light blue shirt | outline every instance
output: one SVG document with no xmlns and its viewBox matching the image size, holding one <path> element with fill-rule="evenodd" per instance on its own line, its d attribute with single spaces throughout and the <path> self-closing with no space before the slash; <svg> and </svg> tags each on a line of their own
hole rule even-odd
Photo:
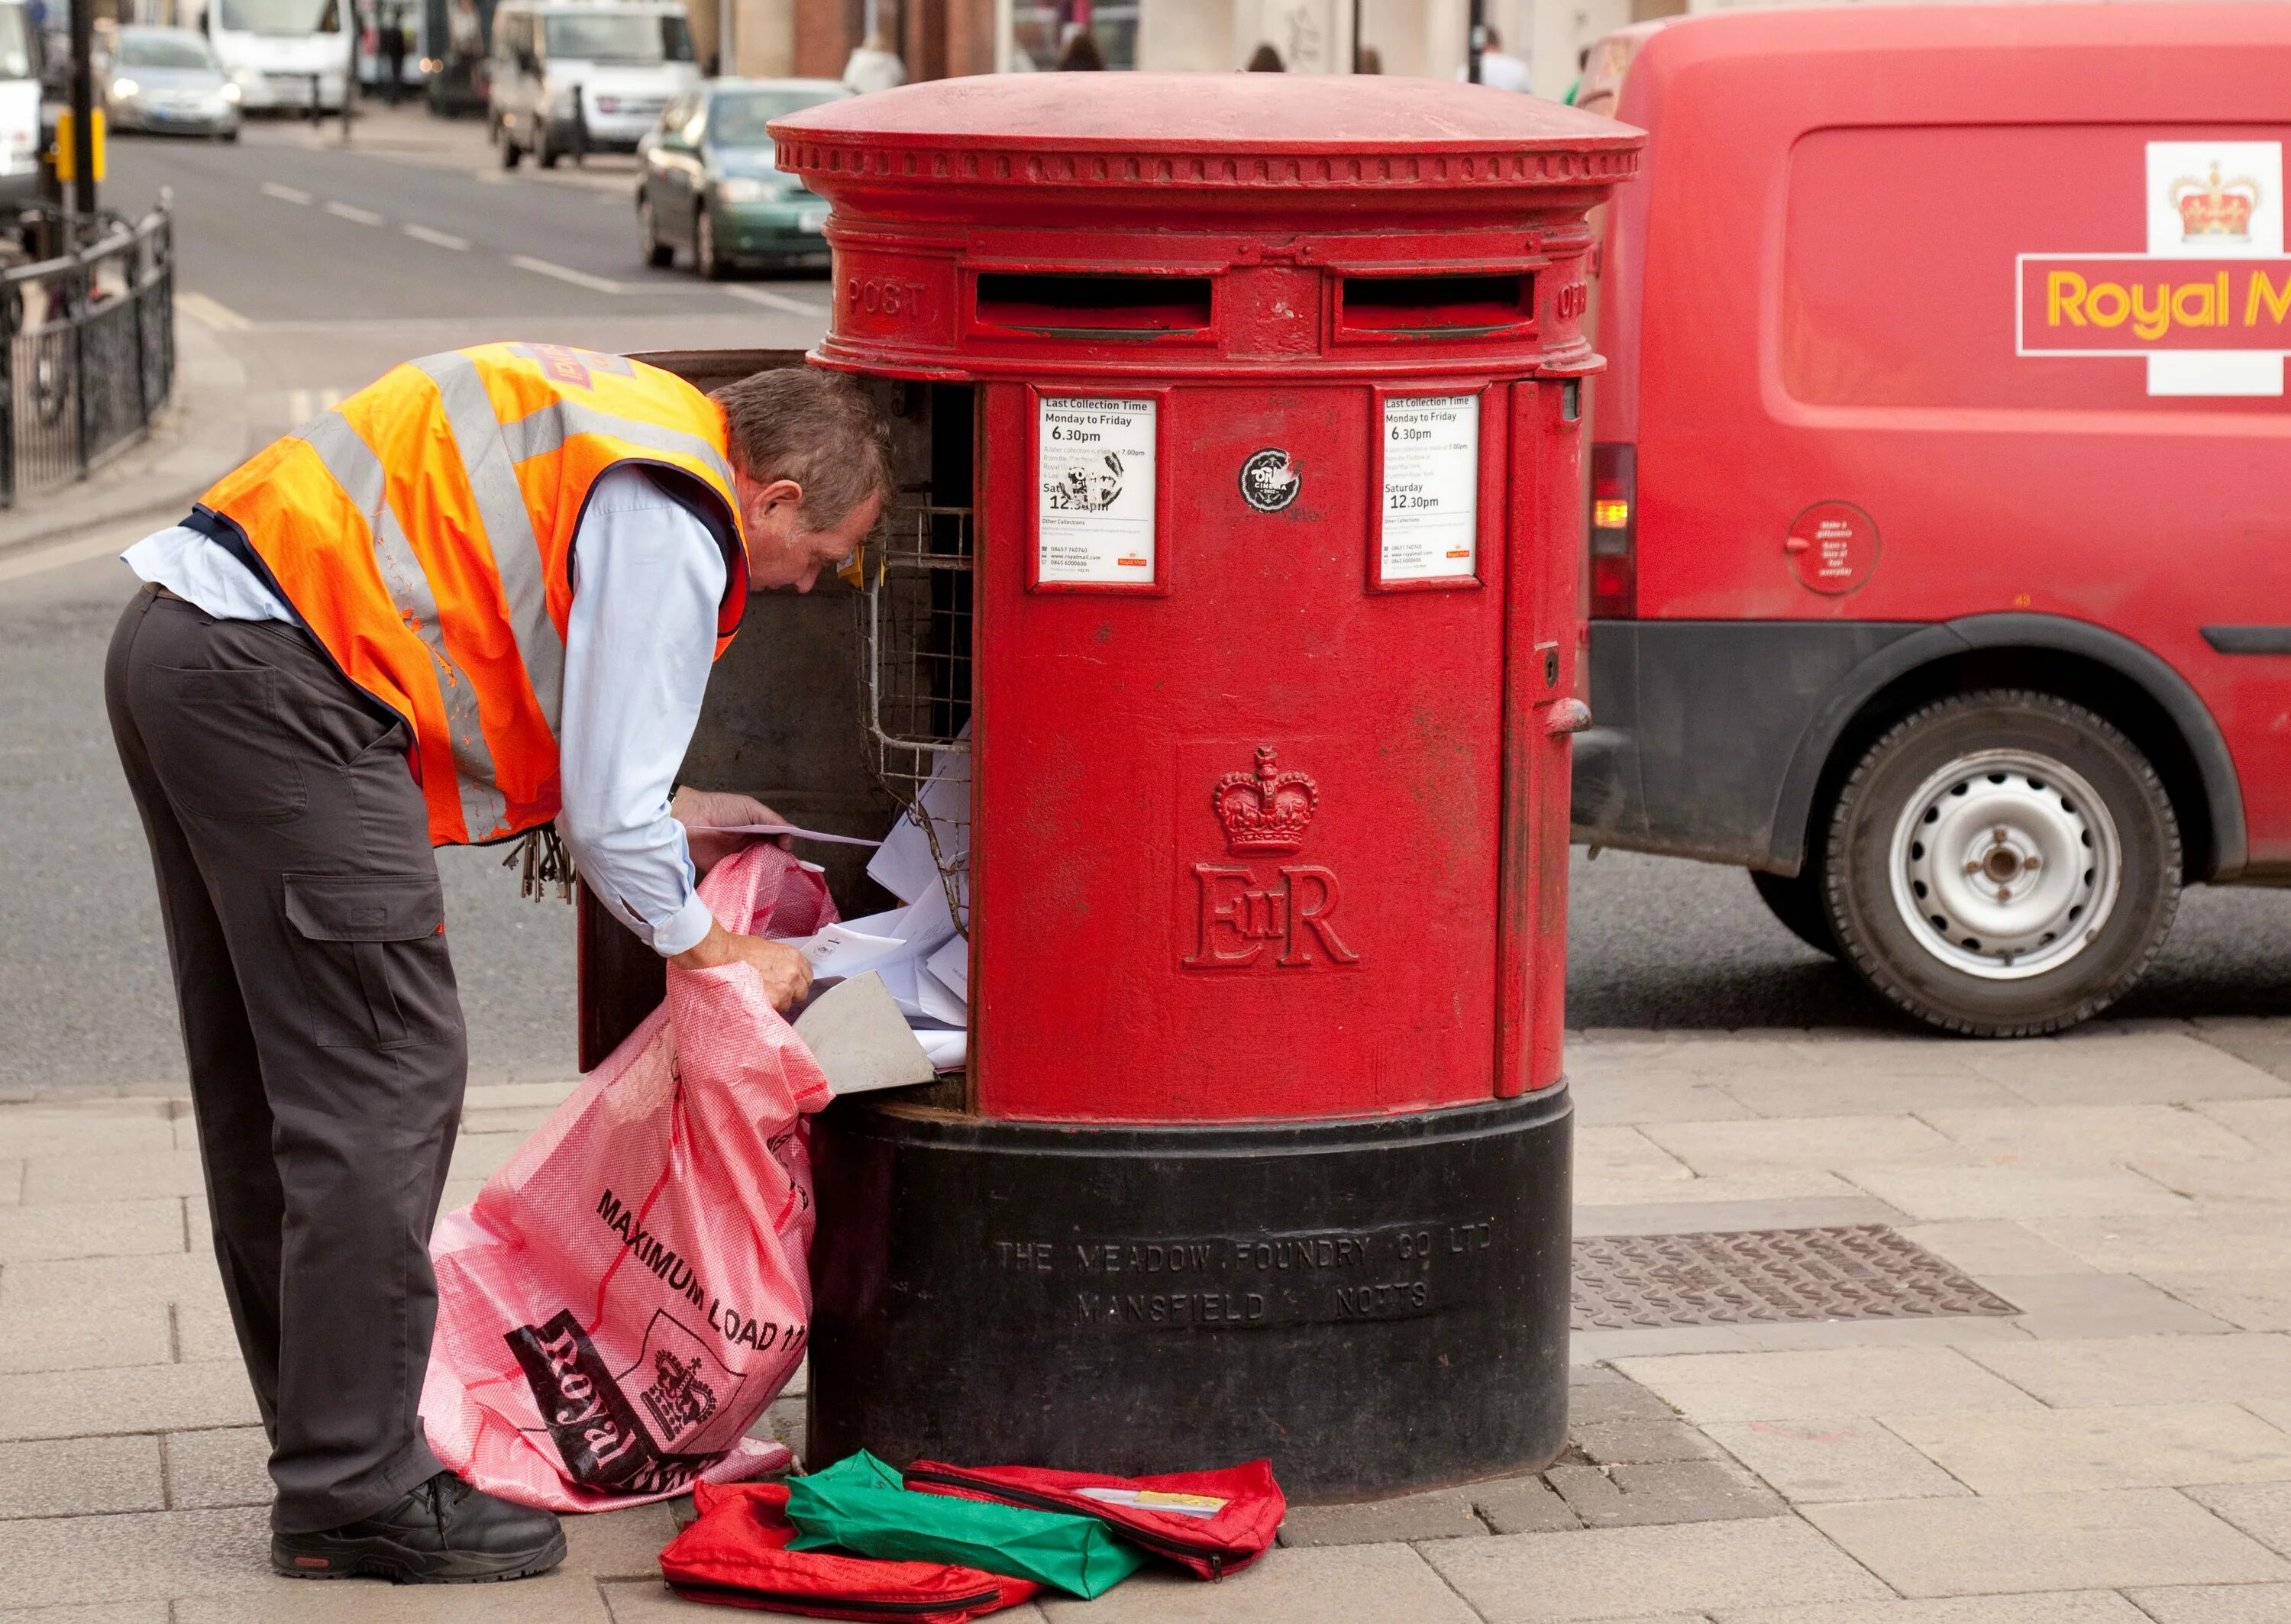
<svg viewBox="0 0 2291 1624">
<path fill-rule="evenodd" d="M 711 666 L 727 569 L 716 541 L 698 518 L 636 467 L 607 472 L 593 487 L 574 544 L 575 591 L 567 630 L 559 744 L 561 808 L 556 824 L 587 886 L 612 912 L 663 957 L 695 946 L 708 933 L 711 913 L 698 896 L 683 827 L 669 816 L 669 797 L 699 716 Z M 300 621 L 298 615 L 229 551 L 201 532 L 177 526 L 148 537 L 122 556 L 139 578 L 161 584 L 218 619 Z"/>
</svg>

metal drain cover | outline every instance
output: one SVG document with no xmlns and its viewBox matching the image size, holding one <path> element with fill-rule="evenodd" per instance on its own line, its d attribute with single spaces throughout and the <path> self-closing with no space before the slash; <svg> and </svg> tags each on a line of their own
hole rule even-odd
<svg viewBox="0 0 2291 1624">
<path fill-rule="evenodd" d="M 1577 1330 L 2016 1314 L 2021 1310 L 1885 1226 L 1866 1226 L 1578 1238 L 1573 1248 L 1572 1327 Z"/>
</svg>

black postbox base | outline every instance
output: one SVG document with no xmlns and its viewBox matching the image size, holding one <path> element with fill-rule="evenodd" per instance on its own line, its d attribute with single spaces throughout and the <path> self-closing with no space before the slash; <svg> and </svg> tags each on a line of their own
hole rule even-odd
<svg viewBox="0 0 2291 1624">
<path fill-rule="evenodd" d="M 1310 1124 L 1090 1128 L 1005 1122 L 909 1106 L 843 1101 L 816 1118 L 812 1146 L 819 1210 L 806 1463 L 816 1469 L 864 1446 L 899 1466 L 917 1458 L 1142 1474 L 1205 1468 L 1266 1455 L 1293 1500 L 1327 1502 L 1372 1497 L 1545 1466 L 1564 1444 L 1570 1286 L 1571 1105 L 1564 1084 L 1522 1098 L 1387 1118 Z"/>
</svg>

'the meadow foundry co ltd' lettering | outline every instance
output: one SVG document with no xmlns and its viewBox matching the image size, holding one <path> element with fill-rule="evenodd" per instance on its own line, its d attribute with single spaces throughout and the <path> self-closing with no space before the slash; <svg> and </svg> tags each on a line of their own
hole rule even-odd
<svg viewBox="0 0 2291 1624">
<path fill-rule="evenodd" d="M 1435 1219 L 1359 1231 L 1310 1231 L 1194 1238 L 993 1239 L 986 1242 L 997 1274 L 1016 1287 L 1018 1276 L 1036 1284 L 1036 1308 L 1110 1328 L 1244 1327 L 1421 1315 L 1459 1299 L 1496 1254 L 1496 1218 L 1482 1216 Z"/>
</svg>

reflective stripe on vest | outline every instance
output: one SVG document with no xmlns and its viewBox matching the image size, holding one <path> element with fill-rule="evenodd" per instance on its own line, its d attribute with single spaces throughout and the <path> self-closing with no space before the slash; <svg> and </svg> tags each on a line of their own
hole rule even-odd
<svg viewBox="0 0 2291 1624">
<path fill-rule="evenodd" d="M 716 653 L 727 647 L 746 599 L 746 570 L 720 409 L 673 374 L 620 358 L 556 347 L 497 344 L 411 361 L 269 447 L 213 487 L 202 505 L 233 527 L 347 676 L 410 721 L 434 843 L 497 840 L 548 821 L 559 809 L 557 750 L 574 537 L 594 482 L 617 465 L 640 463 L 676 487 L 724 548 L 728 570 Z"/>
</svg>

